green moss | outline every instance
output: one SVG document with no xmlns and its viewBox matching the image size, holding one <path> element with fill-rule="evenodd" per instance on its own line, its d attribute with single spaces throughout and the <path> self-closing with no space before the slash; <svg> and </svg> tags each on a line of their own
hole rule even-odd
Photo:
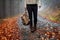
<svg viewBox="0 0 60 40">
<path fill-rule="evenodd" d="M 49 16 L 50 19 L 54 21 L 60 21 L 60 16 L 55 17 L 53 16 Z"/>
</svg>

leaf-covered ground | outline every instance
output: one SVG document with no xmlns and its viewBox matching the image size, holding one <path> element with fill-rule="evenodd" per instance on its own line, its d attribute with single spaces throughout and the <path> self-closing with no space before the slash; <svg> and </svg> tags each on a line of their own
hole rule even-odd
<svg viewBox="0 0 60 40">
<path fill-rule="evenodd" d="M 29 28 L 21 28 L 21 26 L 18 26 L 17 19 L 18 18 L 10 18 L 8 19 L 4 19 L 4 20 L 0 22 L 0 40 L 60 40 L 60 25 L 59 27 L 57 26 L 58 27 L 53 27 L 49 25 L 44 27 L 42 26 L 40 26 L 36 28 L 38 29 L 33 33 L 29 32 L 31 31 L 27 29 Z M 36 25 L 38 26 L 40 24 Z M 42 24 L 41 21 L 40 23 Z M 27 27 L 29 27 L 28 25 Z M 25 26 L 24 25 L 24 27 L 25 27 Z"/>
</svg>

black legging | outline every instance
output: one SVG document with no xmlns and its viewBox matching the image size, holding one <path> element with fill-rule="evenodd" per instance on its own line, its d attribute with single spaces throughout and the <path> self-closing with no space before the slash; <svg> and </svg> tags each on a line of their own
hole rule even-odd
<svg viewBox="0 0 60 40">
<path fill-rule="evenodd" d="M 32 28 L 32 14 L 33 12 L 34 20 L 34 28 L 36 28 L 37 20 L 37 8 L 38 10 L 37 4 L 27 4 L 27 8 L 29 16 L 30 22 L 30 28 Z"/>
</svg>

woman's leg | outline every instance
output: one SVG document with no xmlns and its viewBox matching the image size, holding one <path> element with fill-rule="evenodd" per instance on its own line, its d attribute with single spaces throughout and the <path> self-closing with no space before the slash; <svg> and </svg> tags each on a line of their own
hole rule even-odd
<svg viewBox="0 0 60 40">
<path fill-rule="evenodd" d="M 30 5 L 27 5 L 27 10 L 29 15 L 30 23 L 30 28 L 32 31 L 32 10 Z"/>
<path fill-rule="evenodd" d="M 38 8 L 37 5 L 34 5 L 33 9 L 34 21 L 34 30 L 36 30 L 37 22 L 37 12 Z"/>
</svg>

